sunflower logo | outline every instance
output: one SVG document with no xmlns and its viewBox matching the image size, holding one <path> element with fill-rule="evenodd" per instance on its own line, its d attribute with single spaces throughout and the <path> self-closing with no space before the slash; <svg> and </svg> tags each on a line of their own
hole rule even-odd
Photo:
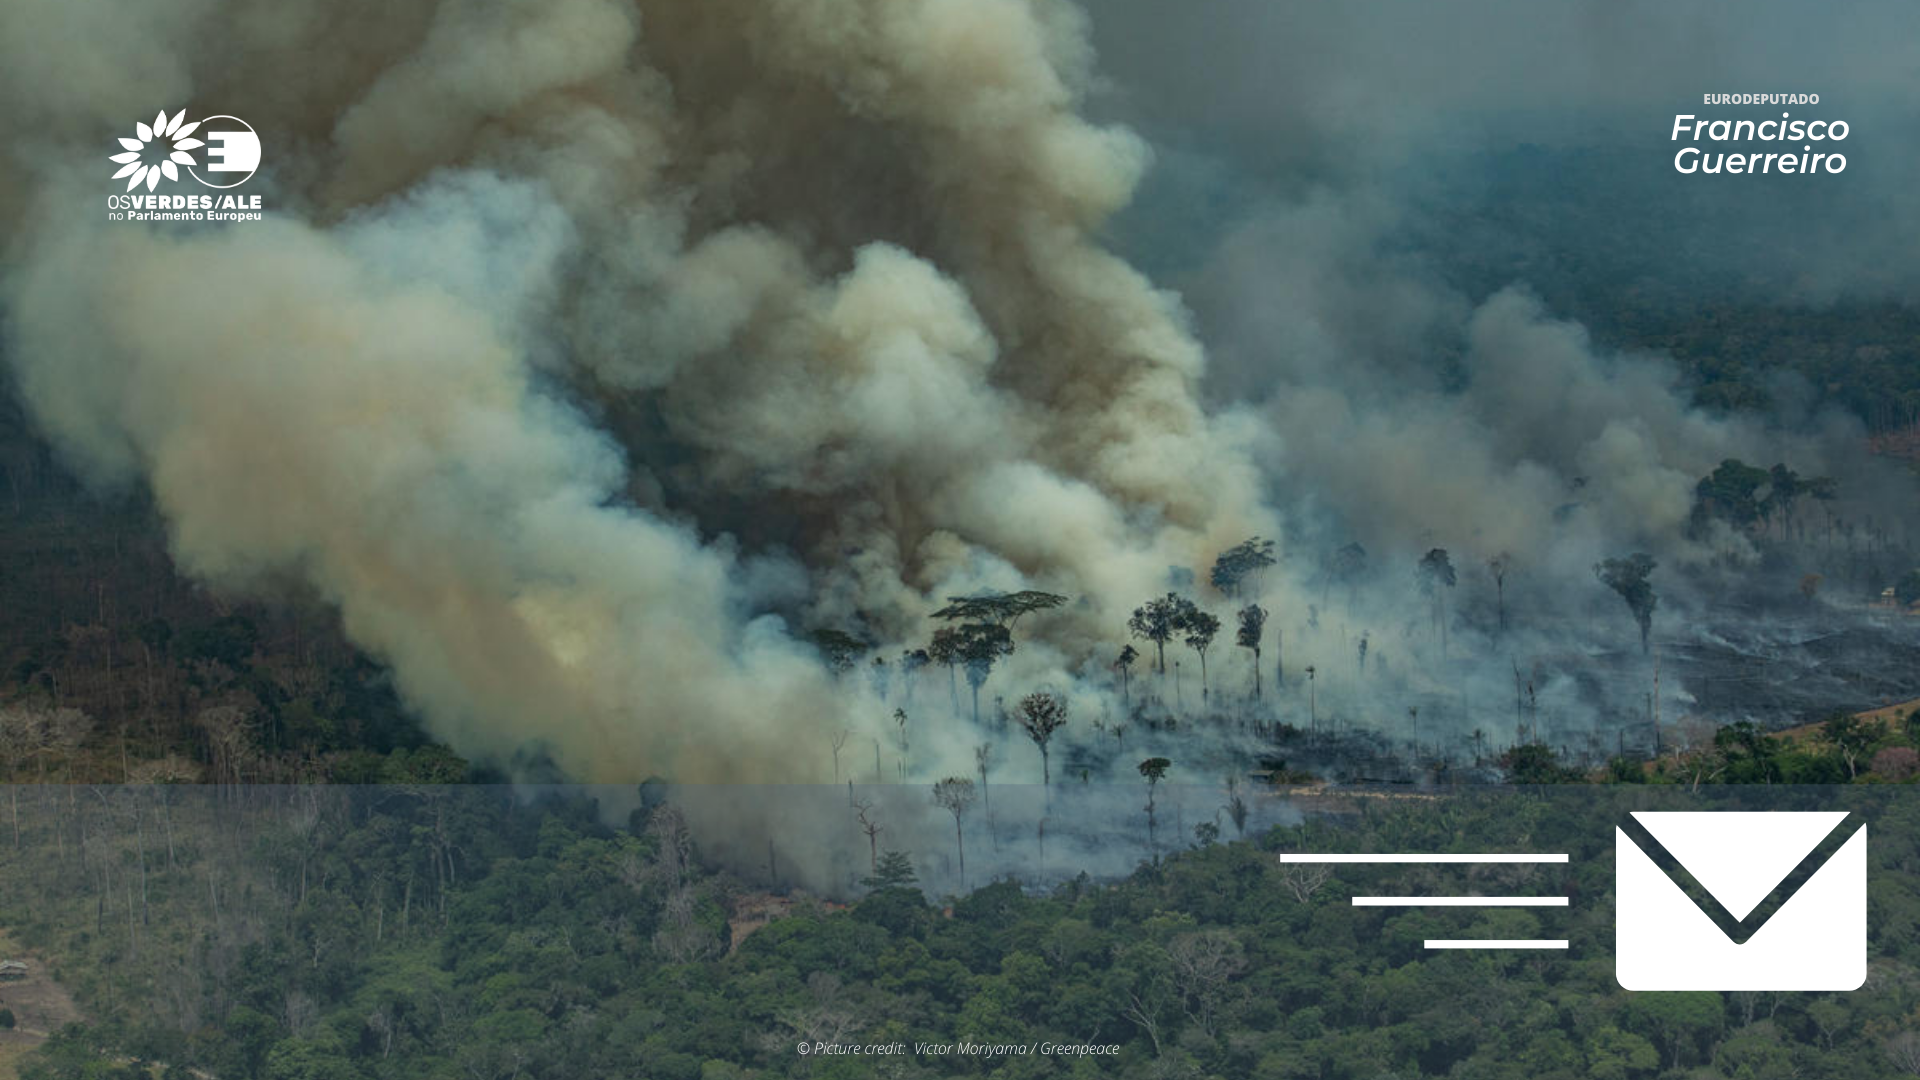
<svg viewBox="0 0 1920 1080">
<path fill-rule="evenodd" d="M 190 151 L 204 145 L 202 140 L 190 137 L 202 122 L 183 123 L 184 109 L 169 119 L 163 108 L 151 126 L 142 122 L 136 125 L 137 138 L 119 138 L 125 152 L 111 156 L 109 160 L 122 166 L 111 178 L 130 177 L 126 190 L 131 191 L 144 181 L 149 191 L 154 190 L 162 176 L 171 181 L 179 180 L 177 164 L 192 168 L 197 164 Z"/>
</svg>

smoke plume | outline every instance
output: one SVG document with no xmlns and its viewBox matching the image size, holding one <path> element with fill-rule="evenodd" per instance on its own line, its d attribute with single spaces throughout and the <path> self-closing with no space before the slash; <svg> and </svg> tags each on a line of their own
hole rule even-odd
<svg viewBox="0 0 1920 1080">
<path fill-rule="evenodd" d="M 925 635 L 925 613 L 953 592 L 1033 585 L 1076 597 L 1021 660 L 1034 680 L 1063 680 L 1130 601 L 1248 532 L 1275 532 L 1245 436 L 1201 408 L 1202 356 L 1176 301 L 1097 242 L 1150 158 L 1138 137 L 1078 115 L 1093 67 L 1082 14 L 1050 2 L 634 3 L 604 0 L 319 5 L 187 0 L 143 7 L 136 19 L 72 4 L 15 5 L 4 49 L 9 118 L 7 358 L 39 424 L 89 478 L 150 485 L 185 571 L 222 589 L 263 594 L 296 582 L 337 604 L 350 637 L 392 665 L 403 693 L 458 750 L 509 761 L 532 746 L 579 780 L 817 777 L 827 731 L 869 724 L 798 640 L 818 626 L 897 644 Z M 114 136 L 158 107 L 239 114 L 263 134 L 268 221 L 223 227 L 105 222 L 94 166 Z"/>
<path fill-rule="evenodd" d="M 1676 100 L 1750 85 L 1862 95 L 1857 163 L 1825 189 L 1835 205 L 1886 206 L 1898 148 L 1869 138 L 1876 107 L 1897 112 L 1898 33 L 1845 61 L 1786 8 L 1713 34 L 1683 14 L 1633 23 L 1606 5 L 1490 5 L 1476 12 L 1225 4 L 1202 11 L 1110 0 L 1085 13 L 1065 0 L 404 0 L 394 4 L 167 0 L 127 10 L 30 0 L 9 7 L 0 43 L 8 165 L 0 184 L 7 364 L 37 423 L 90 480 L 151 487 L 185 571 L 232 593 L 319 592 L 438 734 L 466 754 L 588 781 L 892 782 L 975 775 L 977 746 L 994 744 L 993 783 L 1040 779 L 996 700 L 1053 687 L 1071 703 L 1058 772 L 1135 782 L 1134 755 L 1164 752 L 1185 784 L 1245 766 L 1249 724 L 1360 727 L 1462 762 L 1547 729 L 1620 738 L 1695 708 L 1698 683 L 1642 670 L 1631 616 L 1592 575 L 1601 560 L 1645 551 L 1659 563 L 1653 644 L 1760 649 L 1698 614 L 1762 553 L 1748 531 L 1692 520 L 1694 484 L 1726 457 L 1839 478 L 1847 518 L 1911 504 L 1896 476 L 1861 459 L 1858 421 L 1810 407 L 1761 416 L 1703 411 L 1666 357 L 1605 342 L 1548 298 L 1569 274 L 1482 220 L 1503 162 L 1556 153 L 1616 164 L 1567 185 L 1610 231 L 1648 212 L 1679 255 L 1650 272 L 1819 298 L 1886 294 L 1915 280 L 1908 209 L 1875 232 L 1885 260 L 1851 258 L 1855 217 L 1784 214 L 1759 187 L 1713 198 L 1720 217 L 1690 218 L 1703 196 L 1645 181 L 1629 214 L 1597 194 L 1659 156 Z M 107 222 L 100 208 L 114 138 L 158 108 L 241 115 L 264 136 L 266 222 L 226 225 Z M 1073 598 L 1021 621 L 1016 654 L 993 669 L 978 731 L 942 672 L 831 675 L 808 640 L 819 629 L 851 634 L 888 661 L 928 641 L 929 613 L 957 594 L 1033 588 Z M 1130 692 L 1108 670 L 1132 607 L 1176 586 L 1229 619 L 1209 661 L 1171 643 L 1171 673 L 1133 672 Z M 1281 542 L 1256 597 L 1268 608 L 1270 693 L 1256 704 L 1226 599 L 1204 584 L 1214 555 L 1254 535 Z M 1781 228 L 1802 228 L 1792 268 L 1721 237 Z M 1459 584 L 1420 594 L 1415 560 L 1449 549 Z M 1748 629 L 1770 650 L 1794 646 L 1791 620 Z"/>
</svg>

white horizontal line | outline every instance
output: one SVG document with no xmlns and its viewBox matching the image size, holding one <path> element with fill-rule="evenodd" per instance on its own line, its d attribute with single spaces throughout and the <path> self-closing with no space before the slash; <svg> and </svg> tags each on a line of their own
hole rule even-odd
<svg viewBox="0 0 1920 1080">
<path fill-rule="evenodd" d="M 1439 906 L 1462 907 L 1486 906 L 1495 907 L 1564 907 L 1569 905 L 1568 897 L 1534 896 L 1357 896 L 1352 899 L 1353 906 Z"/>
<path fill-rule="evenodd" d="M 1567 940 L 1541 939 L 1429 939 L 1424 942 L 1426 949 L 1565 949 L 1569 946 Z"/>
<path fill-rule="evenodd" d="M 1282 853 L 1279 860 L 1284 863 L 1568 863 L 1568 854 L 1517 854 L 1495 853 L 1469 854 L 1334 854 Z"/>
</svg>

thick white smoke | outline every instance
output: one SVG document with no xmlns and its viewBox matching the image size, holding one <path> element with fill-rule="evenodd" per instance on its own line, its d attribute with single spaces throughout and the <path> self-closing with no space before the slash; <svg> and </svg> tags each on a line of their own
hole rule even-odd
<svg viewBox="0 0 1920 1080">
<path fill-rule="evenodd" d="M 1395 93 L 1369 92 L 1394 20 L 1259 12 L 1184 22 L 1205 46 L 1161 64 L 1131 2 L 1099 9 L 1122 34 L 1119 67 L 1165 100 L 1117 97 L 1148 121 L 1230 135 L 1234 182 L 1267 187 L 1205 253 L 1183 284 L 1215 351 L 1212 373 L 1182 306 L 1101 242 L 1150 162 L 1140 137 L 1085 118 L 1096 69 L 1086 18 L 1065 0 L 544 0 L 357 3 L 173 0 L 126 12 L 31 0 L 3 14 L 7 358 L 40 425 L 91 475 L 152 485 L 186 570 L 220 587 L 268 592 L 296 582 L 335 601 L 356 641 L 392 663 L 407 697 L 461 750 L 510 761 L 533 741 L 580 779 L 813 779 L 831 774 L 831 733 L 851 728 L 873 746 L 895 737 L 861 679 L 830 680 L 801 638 L 819 627 L 857 633 L 891 654 L 927 640 L 927 613 L 953 593 L 1034 587 L 1075 598 L 1022 624 L 1020 652 L 995 672 L 987 700 L 1053 683 L 1075 696 L 1076 733 L 1116 705 L 1101 669 L 1134 606 L 1250 534 L 1296 541 L 1266 583 L 1274 651 L 1292 670 L 1277 715 L 1297 720 L 1299 666 L 1317 662 L 1348 711 L 1397 720 L 1416 694 L 1503 698 L 1518 655 L 1584 648 L 1561 635 L 1467 646 L 1487 670 L 1462 678 L 1413 595 L 1412 560 L 1446 546 L 1461 568 L 1460 602 L 1485 604 L 1487 557 L 1513 555 L 1516 591 L 1554 618 L 1612 618 L 1592 639 L 1616 644 L 1622 614 L 1590 574 L 1597 559 L 1651 549 L 1669 571 L 1743 553 L 1739 535 L 1690 536 L 1691 486 L 1724 456 L 1833 474 L 1836 440 L 1698 412 L 1662 361 L 1601 348 L 1519 286 L 1470 299 L 1388 241 L 1420 216 L 1394 172 L 1451 133 L 1413 90 L 1453 67 L 1442 51 L 1394 67 Z M 244 115 L 266 137 L 268 224 L 170 227 L 100 221 L 112 137 L 160 106 Z M 975 731 L 954 725 L 916 735 L 914 758 L 934 774 L 967 773 Z M 1526 129 L 1496 103 L 1539 71 L 1521 62 L 1457 103 Z M 1356 539 L 1373 557 L 1337 605 L 1324 555 Z M 1603 42 L 1561 93 L 1577 97 L 1631 53 Z M 1554 38 L 1617 26 L 1597 9 L 1547 17 Z M 1229 622 L 1213 663 L 1244 678 Z M 1213 109 L 1224 79 L 1255 110 Z M 1241 83 L 1276 77 L 1293 98 Z M 1434 34 L 1478 34 L 1438 15 Z M 1340 42 L 1376 64 L 1335 62 Z M 1591 97 L 1617 114 L 1625 88 Z M 936 672 L 916 692 L 944 699 Z"/>
<path fill-rule="evenodd" d="M 825 732 L 866 723 L 797 637 L 821 625 L 896 646 L 924 641 L 926 613 L 952 591 L 1037 585 L 1079 598 L 1049 624 L 1059 644 L 1021 654 L 1023 679 L 1064 679 L 1096 635 L 1111 635 L 1129 605 L 1249 532 L 1274 533 L 1245 440 L 1198 405 L 1203 359 L 1175 300 L 1097 244 L 1097 229 L 1128 197 L 1148 157 L 1138 138 L 1076 115 L 1092 64 L 1079 11 L 1051 0 L 784 3 L 416 2 L 377 6 L 184 1 L 143 8 L 139 26 L 68 4 L 14 6 L 5 38 L 15 180 L 6 227 L 8 358 L 38 422 L 89 476 L 151 485 L 186 571 L 221 588 L 265 592 L 297 582 L 336 602 L 353 639 L 392 664 L 403 693 L 458 750 L 510 760 L 532 742 L 571 775 L 587 780 L 808 778 L 825 771 Z M 90 164 L 155 103 L 242 115 L 264 135 L 267 223 L 175 227 L 103 222 Z"/>
<path fill-rule="evenodd" d="M 1595 561 L 1644 549 L 1661 559 L 1656 645 L 1719 565 L 1758 554 L 1740 532 L 1690 530 L 1693 484 L 1725 456 L 1843 477 L 1843 514 L 1889 512 L 1848 420 L 1779 425 L 1695 410 L 1669 363 L 1601 346 L 1517 279 L 1467 293 L 1437 262 L 1475 239 L 1431 175 L 1518 140 L 1568 146 L 1662 134 L 1672 100 L 1795 76 L 1794 91 L 1907 87 L 1902 34 L 1879 33 L 1875 50 L 1803 48 L 1836 24 L 1770 4 L 1775 34 L 1675 14 L 1628 21 L 1610 4 L 1289 8 L 1248 0 L 1193 8 L 1099 0 L 1093 25 L 1067 0 L 157 0 L 132 6 L 17 0 L 0 11 L 4 358 L 37 422 L 88 478 L 151 487 L 184 571 L 225 591 L 319 593 L 442 738 L 507 766 L 544 757 L 579 781 L 835 782 L 831 789 L 684 787 L 675 792 L 734 866 L 758 866 L 768 839 L 823 887 L 844 888 L 872 853 L 838 787 L 884 811 L 888 847 L 943 852 L 952 824 L 925 797 L 928 778 L 982 775 L 1001 788 L 973 873 L 1059 865 L 1121 871 L 1143 851 L 1135 760 L 1173 757 L 1172 842 L 1220 810 L 1219 776 L 1246 767 L 1252 722 L 1393 733 L 1400 761 L 1465 763 L 1517 738 L 1634 740 L 1691 702 L 1673 670 L 1656 691 L 1624 607 L 1592 578 Z M 159 108 L 242 115 L 263 134 L 268 223 L 156 226 L 101 220 L 113 139 Z M 930 612 L 953 594 L 1024 587 L 1069 594 L 1068 606 L 1029 617 L 983 695 L 987 731 L 950 716 L 946 673 L 831 678 L 805 636 L 820 628 L 859 634 L 889 658 L 928 641 Z M 1174 640 L 1166 677 L 1133 670 L 1130 717 L 1107 670 L 1133 606 L 1168 589 L 1170 568 L 1196 571 L 1200 601 L 1228 621 L 1211 653 L 1211 699 L 1197 703 L 1196 657 Z M 1908 211 L 1860 258 L 1856 231 L 1801 244 L 1796 289 L 1812 295 L 1910 286 Z M 1234 647 L 1231 604 L 1203 584 L 1213 556 L 1253 534 L 1281 539 L 1280 565 L 1264 577 L 1266 697 L 1248 700 L 1252 653 Z M 995 704 L 1044 685 L 1072 702 L 1044 792 L 1038 748 L 994 723 Z M 1163 199 L 1114 227 L 1154 156 L 1130 129 L 1088 120 L 1090 97 L 1161 140 Z M 1460 580 L 1437 601 L 1419 591 L 1414 562 L 1434 546 L 1450 549 Z M 1144 236 L 1175 297 L 1109 250 L 1108 233 Z M 1702 243 L 1705 265 L 1755 266 L 1748 247 Z M 1353 541 L 1369 556 L 1349 574 L 1326 556 Z M 1704 72 L 1700 40 L 1711 29 L 1724 61 Z M 1848 180 L 1893 154 L 1882 140 Z"/>
</svg>

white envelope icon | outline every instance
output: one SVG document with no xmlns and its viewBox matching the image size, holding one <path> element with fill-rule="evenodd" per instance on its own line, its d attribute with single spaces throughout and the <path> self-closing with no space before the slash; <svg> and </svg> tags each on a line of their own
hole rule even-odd
<svg viewBox="0 0 1920 1080">
<path fill-rule="evenodd" d="M 1757 927 L 1748 919 L 1787 877 L 1848 815 L 1844 812 L 1636 812 L 1632 815 L 1751 936 L 1737 944 L 1622 830 L 1616 827 L 1616 979 L 1624 989 L 1655 991 L 1689 990 L 1848 991 L 1863 985 L 1866 975 L 1866 828 L 1861 826 L 1795 893 Z"/>
</svg>

